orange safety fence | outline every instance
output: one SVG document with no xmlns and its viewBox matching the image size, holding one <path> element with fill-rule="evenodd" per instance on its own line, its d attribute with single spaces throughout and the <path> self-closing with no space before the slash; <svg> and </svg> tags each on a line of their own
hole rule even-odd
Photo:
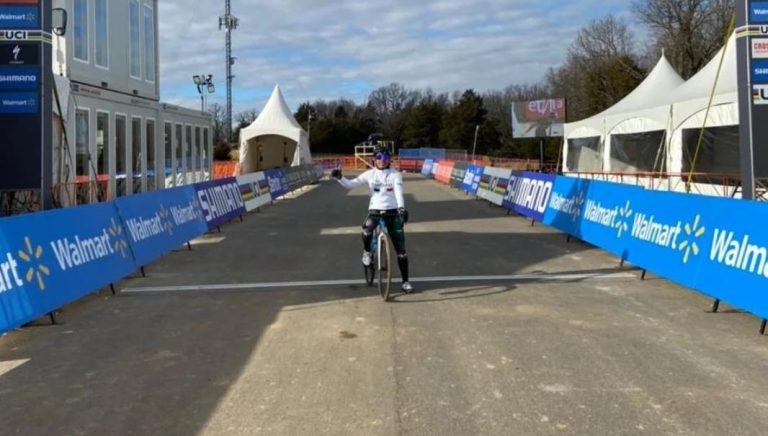
<svg viewBox="0 0 768 436">
<path fill-rule="evenodd" d="M 104 174 L 100 174 L 96 176 L 96 180 L 91 180 L 86 176 L 76 176 L 75 182 L 61 183 L 54 185 L 52 189 L 52 193 L 55 204 L 61 207 L 103 202 L 108 201 L 109 197 L 108 187 L 109 185 L 109 176 Z"/>
<path fill-rule="evenodd" d="M 239 171 L 239 161 L 214 161 L 213 172 L 213 178 L 214 180 L 226 178 L 236 176 Z"/>
</svg>

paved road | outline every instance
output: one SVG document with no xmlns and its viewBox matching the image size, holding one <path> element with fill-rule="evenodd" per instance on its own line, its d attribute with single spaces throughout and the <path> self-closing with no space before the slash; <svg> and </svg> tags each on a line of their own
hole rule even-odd
<svg viewBox="0 0 768 436">
<path fill-rule="evenodd" d="M 618 268 L 617 260 L 582 243 L 566 243 L 564 236 L 430 181 L 407 177 L 407 200 L 413 222 L 406 226 L 412 273 L 421 292 L 384 304 L 372 289 L 361 285 L 359 228 L 367 202 L 364 191 L 347 192 L 333 182 L 327 182 L 195 241 L 194 251 L 178 250 L 146 268 L 149 277 L 124 280 L 118 297 L 103 292 L 64 309 L 65 325 L 24 328 L 0 338 L 0 434 L 333 435 L 688 434 L 692 435 L 765 434 L 768 423 L 767 339 L 757 335 L 758 319 L 733 311 L 710 315 L 708 299 L 659 279 L 640 281 L 636 270 Z M 343 284 L 284 283 L 332 281 Z"/>
</svg>

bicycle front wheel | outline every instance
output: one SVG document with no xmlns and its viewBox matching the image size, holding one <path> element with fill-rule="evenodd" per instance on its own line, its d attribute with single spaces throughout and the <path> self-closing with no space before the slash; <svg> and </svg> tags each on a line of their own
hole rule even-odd
<svg viewBox="0 0 768 436">
<path fill-rule="evenodd" d="M 378 287 L 380 295 L 384 301 L 388 300 L 391 288 L 391 276 L 392 272 L 391 253 L 391 244 L 388 236 L 384 231 L 378 235 L 377 259 L 378 283 Z"/>
</svg>

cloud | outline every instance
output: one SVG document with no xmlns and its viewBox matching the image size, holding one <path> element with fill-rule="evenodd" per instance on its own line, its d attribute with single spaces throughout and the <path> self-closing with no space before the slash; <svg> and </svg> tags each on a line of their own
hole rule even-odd
<svg viewBox="0 0 768 436">
<path fill-rule="evenodd" d="M 629 5 L 624 1 L 575 0 L 564 6 L 561 1 L 545 0 L 534 2 L 519 0 L 455 0 L 431 1 L 393 0 L 386 2 L 366 0 L 342 0 L 320 3 L 315 0 L 282 0 L 278 2 L 254 2 L 247 0 L 232 0 L 232 13 L 240 18 L 240 27 L 233 32 L 233 56 L 237 57 L 233 70 L 233 112 L 262 107 L 275 84 L 280 84 L 292 109 L 305 100 L 347 98 L 361 103 L 373 89 L 396 81 L 409 88 L 431 88 L 440 93 L 472 88 L 479 91 L 504 89 L 508 85 L 538 83 L 549 68 L 558 65 L 579 28 L 591 21 L 612 12 L 627 17 Z M 162 0 L 158 10 L 160 49 L 161 93 L 164 100 L 177 102 L 194 101 L 198 93 L 191 80 L 193 74 L 213 74 L 217 90 L 208 101 L 224 104 L 226 95 L 224 32 L 218 29 L 218 17 L 223 14 L 223 3 L 194 0 Z"/>
</svg>

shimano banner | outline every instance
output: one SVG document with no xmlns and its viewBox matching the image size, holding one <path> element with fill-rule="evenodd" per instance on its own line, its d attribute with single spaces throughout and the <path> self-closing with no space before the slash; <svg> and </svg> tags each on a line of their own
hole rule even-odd
<svg viewBox="0 0 768 436">
<path fill-rule="evenodd" d="M 0 219 L 0 333 L 37 318 L 121 279 L 136 269 L 127 236 L 113 203 L 109 203 L 35 213 Z"/>
<path fill-rule="evenodd" d="M 137 267 L 146 265 L 165 254 L 209 230 L 202 213 L 197 196 L 197 192 L 193 186 L 183 186 L 138 195 L 119 197 L 115 202 L 125 230 L 125 235 L 135 256 Z"/>
<path fill-rule="evenodd" d="M 240 188 L 236 179 L 232 177 L 207 182 L 197 183 L 193 185 L 202 211 L 203 216 L 208 225 L 208 229 L 212 230 L 221 225 L 237 217 L 246 213 L 245 204 L 240 192 Z"/>
<path fill-rule="evenodd" d="M 265 171 L 265 175 L 267 179 L 270 189 L 270 194 L 273 200 L 278 198 L 284 195 L 289 192 L 289 188 L 283 172 L 281 169 L 274 169 Z"/>
<path fill-rule="evenodd" d="M 544 213 L 547 208 L 556 178 L 554 175 L 538 173 L 522 172 L 516 172 L 511 175 L 503 201 L 503 206 L 508 209 L 513 210 L 519 214 L 529 217 L 538 221 L 542 221 Z"/>
</svg>

